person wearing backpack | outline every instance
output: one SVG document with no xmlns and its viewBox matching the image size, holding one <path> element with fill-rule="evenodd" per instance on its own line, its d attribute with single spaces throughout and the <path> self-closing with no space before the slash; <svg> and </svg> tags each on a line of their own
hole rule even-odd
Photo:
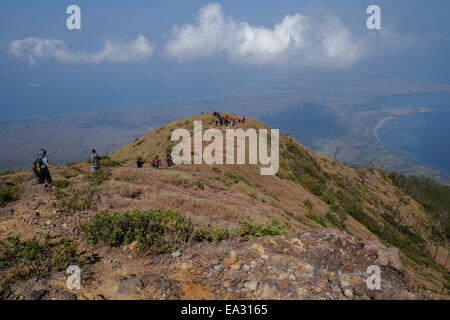
<svg viewBox="0 0 450 320">
<path fill-rule="evenodd" d="M 92 153 L 89 160 L 90 160 L 91 168 L 91 172 L 94 173 L 98 171 L 99 169 L 100 158 L 98 154 L 95 149 L 92 149 Z"/>
<path fill-rule="evenodd" d="M 46 181 L 48 185 L 52 185 L 52 180 L 49 168 L 55 168 L 55 169 L 59 168 L 58 166 L 54 166 L 49 163 L 47 158 L 46 155 L 46 150 L 42 148 L 39 152 L 39 156 L 38 157 L 33 164 L 33 170 L 37 177 L 38 183 L 43 185 Z"/>
</svg>

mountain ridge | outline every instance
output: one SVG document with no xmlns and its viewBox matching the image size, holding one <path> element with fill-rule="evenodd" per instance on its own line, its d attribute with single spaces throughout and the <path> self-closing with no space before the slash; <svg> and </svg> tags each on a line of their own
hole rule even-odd
<svg viewBox="0 0 450 320">
<path fill-rule="evenodd" d="M 115 284 L 119 281 L 117 292 L 108 291 L 108 298 L 123 297 L 117 293 L 124 282 L 141 283 L 147 295 L 151 281 L 143 268 L 138 282 L 133 276 L 124 275 L 125 279 L 117 280 L 122 268 L 113 266 L 117 262 L 128 266 L 135 260 L 147 264 L 154 260 L 176 271 L 170 281 L 182 281 L 176 274 L 205 272 L 205 278 L 218 279 L 214 267 L 219 265 L 233 276 L 234 272 L 243 278 L 238 281 L 223 278 L 213 285 L 216 298 L 250 298 L 283 298 L 279 293 L 281 283 L 263 283 L 261 278 L 251 279 L 251 263 L 243 258 L 250 253 L 254 244 L 259 256 L 250 258 L 261 267 L 265 264 L 276 269 L 277 278 L 289 260 L 298 267 L 298 273 L 283 271 L 280 281 L 292 278 L 301 279 L 305 271 L 291 259 L 296 257 L 319 272 L 312 277 L 314 284 L 305 291 L 292 293 L 293 298 L 326 298 L 326 292 L 339 298 L 371 298 L 371 293 L 364 290 L 357 295 L 360 285 L 340 285 L 341 281 L 354 282 L 348 274 L 342 277 L 342 261 L 332 263 L 324 268 L 320 266 L 319 252 L 298 249 L 309 242 L 335 249 L 327 255 L 334 256 L 339 251 L 337 259 L 348 257 L 359 283 L 367 265 L 363 259 L 381 262 L 383 270 L 402 270 L 401 283 L 409 283 L 385 292 L 384 298 L 407 298 L 404 292 L 414 292 L 414 298 L 425 297 L 418 288 L 433 292 L 436 297 L 447 292 L 448 270 L 444 267 L 448 253 L 444 243 L 436 247 L 432 232 L 435 222 L 422 206 L 395 185 L 388 173 L 377 169 L 354 169 L 309 150 L 291 137 L 280 134 L 280 169 L 276 176 L 261 176 L 256 165 L 179 165 L 158 170 L 148 167 L 137 169 L 134 164 L 139 156 L 146 160 L 155 154 L 164 155 L 176 144 L 169 139 L 173 130 L 186 127 L 192 130 L 193 121 L 203 121 L 204 128 L 242 128 L 269 129 L 268 125 L 247 117 L 245 124 L 238 123 L 236 127 L 217 127 L 212 114 L 200 114 L 174 121 L 151 131 L 101 161 L 103 172 L 97 176 L 90 175 L 87 162 L 75 163 L 53 172 L 56 189 L 49 194 L 42 191 L 29 174 L 20 185 L 24 192 L 16 201 L 8 203 L 2 212 L 13 209 L 13 213 L 2 213 L 1 238 L 19 233 L 26 239 L 50 229 L 56 238 L 67 237 L 75 239 L 86 252 L 96 252 L 116 273 L 116 278 L 102 278 L 101 284 L 89 284 L 94 293 L 106 290 L 108 280 Z M 181 247 L 181 261 L 162 254 L 161 258 L 137 254 L 135 242 L 120 244 L 122 251 L 103 243 L 98 247 L 91 248 L 80 225 L 95 218 L 101 210 L 120 212 L 136 210 L 142 211 L 151 208 L 162 210 L 174 210 L 192 220 L 196 237 L 202 240 L 205 235 L 216 230 L 227 230 L 230 239 L 221 241 L 189 241 Z M 197 265 L 196 250 L 214 255 L 207 243 L 218 250 L 219 262 L 208 271 L 205 264 Z M 195 287 L 192 283 L 179 283 L 169 296 L 182 298 L 183 288 L 200 292 L 194 297 L 205 298 L 208 286 Z M 334 273 L 331 285 L 326 284 L 323 272 Z M 218 288 L 222 280 L 232 282 L 223 292 Z M 247 239 L 249 245 L 238 245 L 236 241 L 239 237 Z M 30 215 L 30 210 L 43 210 L 38 217 Z M 255 237 L 255 230 L 269 235 L 263 238 Z M 22 173 L 15 173 L 2 179 L 9 180 Z M 92 298 L 91 294 L 85 290 L 83 298 Z M 294 250 L 304 251 L 298 258 Z M 243 292 L 243 296 L 234 295 L 235 291 Z M 270 269 L 259 271 L 270 275 Z M 377 243 L 374 250 L 370 250 L 372 243 Z M 394 253 L 388 247 L 399 248 Z M 352 249 L 356 257 L 350 260 Z M 437 249 L 433 258 L 433 244 Z M 226 242 L 234 249 L 227 248 Z M 95 263 L 93 269 L 99 271 Z"/>
</svg>

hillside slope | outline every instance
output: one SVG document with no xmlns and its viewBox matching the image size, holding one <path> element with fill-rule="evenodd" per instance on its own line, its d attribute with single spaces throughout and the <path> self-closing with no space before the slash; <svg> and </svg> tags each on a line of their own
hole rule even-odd
<svg viewBox="0 0 450 320">
<path fill-rule="evenodd" d="M 356 170 L 312 152 L 290 137 L 280 134 L 280 170 L 276 176 L 261 176 L 258 165 L 180 165 L 153 170 L 147 162 L 143 168 L 135 168 L 138 156 L 146 160 L 157 153 L 162 160 L 175 144 L 170 141 L 171 132 L 179 127 L 193 130 L 193 121 L 202 120 L 204 129 L 216 127 L 212 114 L 202 114 L 172 122 L 150 132 L 102 160 L 103 173 L 91 176 L 88 163 L 76 163 L 52 172 L 55 182 L 55 190 L 47 191 L 35 183 L 29 171 L 5 175 L 1 179 L 11 187 L 16 186 L 21 191 L 2 208 L 0 219 L 0 239 L 20 234 L 22 241 L 50 233 L 51 244 L 66 238 L 77 244 L 77 253 L 66 257 L 67 262 L 74 261 L 88 270 L 83 288 L 76 295 L 81 299 L 108 298 L 141 298 L 158 299 L 191 298 L 275 298 L 311 299 L 428 298 L 432 296 L 443 299 L 448 292 L 448 251 L 444 245 L 436 246 L 432 235 L 438 223 L 418 203 L 393 184 L 388 173 L 376 169 Z M 113 242 L 101 235 L 93 234 L 110 221 L 102 220 L 95 214 L 103 210 L 118 212 L 135 210 L 144 211 L 152 208 L 175 211 L 193 223 L 188 237 L 183 241 L 160 254 L 139 251 L 144 243 L 142 237 L 126 238 Z M 45 292 L 44 298 L 60 298 L 64 287 L 63 274 L 49 270 L 50 278 L 40 282 L 30 275 L 4 282 L 3 297 L 13 299 L 26 297 L 27 292 Z M 369 292 L 363 282 L 367 265 L 376 264 L 382 268 L 382 291 Z M 247 117 L 246 124 L 238 124 L 236 128 L 269 128 L 262 123 Z M 81 226 L 93 220 L 89 234 Z M 11 253 L 3 241 L 2 257 Z M 89 241 L 96 235 L 99 241 L 94 247 Z M 5 263 L 2 270 L 12 272 Z M 222 131 L 229 127 L 217 127 Z"/>
</svg>

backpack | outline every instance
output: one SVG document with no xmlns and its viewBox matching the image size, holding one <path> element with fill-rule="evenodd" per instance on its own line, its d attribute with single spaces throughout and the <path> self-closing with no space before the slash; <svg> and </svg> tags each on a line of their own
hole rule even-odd
<svg viewBox="0 0 450 320">
<path fill-rule="evenodd" d="M 100 158 L 98 154 L 97 153 L 93 153 L 95 154 L 92 154 L 89 160 L 90 160 L 91 165 L 98 166 L 100 161 Z"/>
<path fill-rule="evenodd" d="M 42 159 L 38 158 L 33 162 L 33 171 L 35 174 L 35 175 L 39 177 L 39 176 L 43 175 L 43 170 L 42 165 L 43 167 L 43 163 Z"/>
</svg>

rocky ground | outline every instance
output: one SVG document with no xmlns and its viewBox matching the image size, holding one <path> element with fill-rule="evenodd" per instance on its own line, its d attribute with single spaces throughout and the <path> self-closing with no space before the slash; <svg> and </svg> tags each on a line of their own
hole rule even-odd
<svg viewBox="0 0 450 320">
<path fill-rule="evenodd" d="M 88 212 L 62 212 L 57 206 L 52 192 L 41 189 L 30 200 L 15 208 L 14 215 L 23 215 L 15 225 L 28 226 L 31 234 L 50 233 L 53 238 L 66 237 L 79 241 L 79 255 L 76 262 L 82 268 L 82 288 L 78 290 L 67 290 L 65 272 L 55 272 L 45 279 L 34 278 L 14 283 L 4 298 L 9 299 L 199 299 L 292 299 L 337 300 L 384 299 L 418 299 L 423 297 L 414 290 L 414 285 L 403 269 L 396 249 L 389 249 L 377 242 L 361 242 L 346 233 L 331 229 L 307 231 L 287 236 L 252 238 L 247 241 L 234 239 L 218 242 L 188 242 L 178 253 L 155 255 L 144 255 L 136 251 L 135 242 L 121 247 L 100 246 L 95 248 L 84 243 L 77 226 Z M 381 290 L 368 290 L 365 280 L 369 275 L 365 272 L 370 265 L 378 265 L 381 269 Z M 2 219 L 3 235 L 7 223 L 14 224 L 4 213 Z"/>
</svg>

